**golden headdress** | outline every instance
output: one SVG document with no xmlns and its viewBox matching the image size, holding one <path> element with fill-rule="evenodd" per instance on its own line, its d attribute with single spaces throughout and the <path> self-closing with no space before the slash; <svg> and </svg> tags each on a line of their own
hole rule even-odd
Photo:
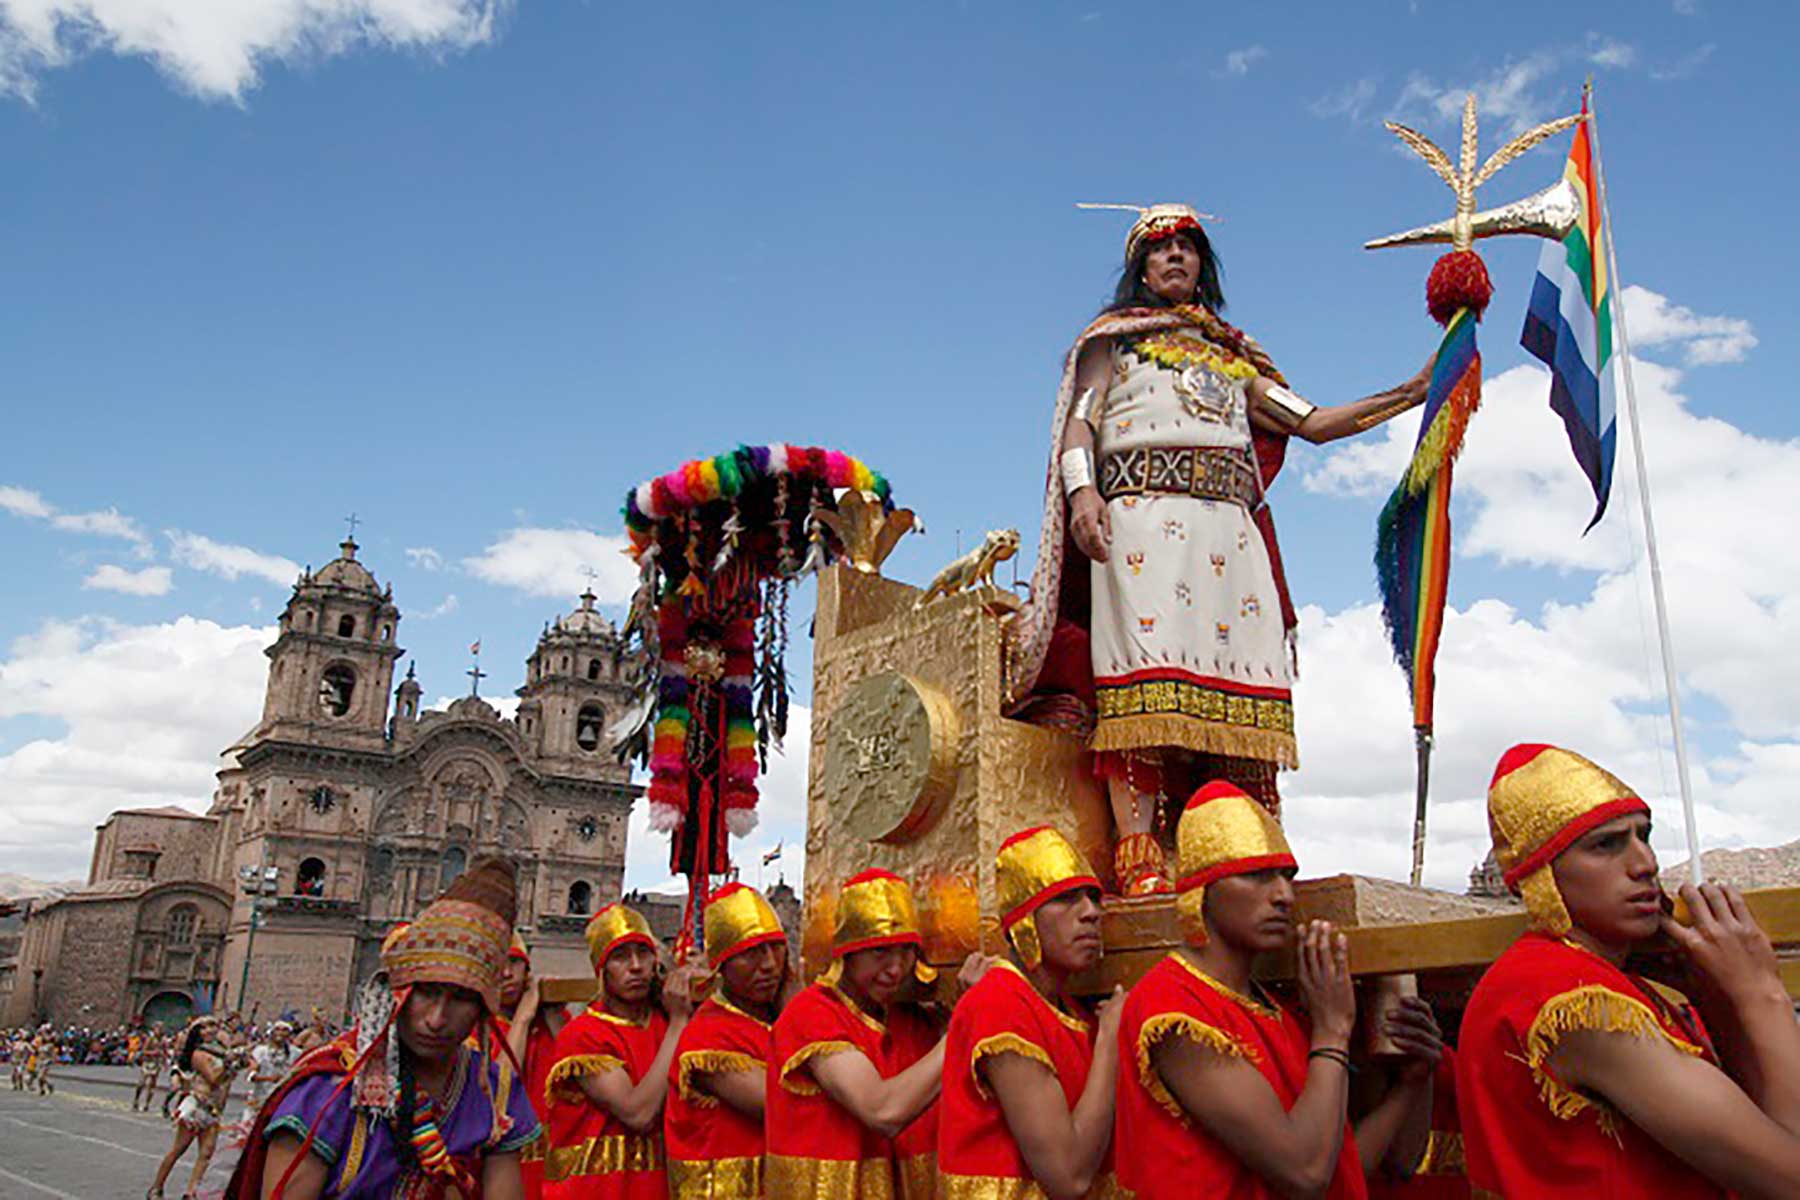
<svg viewBox="0 0 1800 1200">
<path fill-rule="evenodd" d="M 1551 862 L 1585 833 L 1624 814 L 1649 811 L 1648 805 L 1630 787 L 1580 754 L 1544 744 L 1521 744 L 1507 751 L 1498 762 L 1488 795 L 1489 822 L 1496 860 L 1508 887 L 1521 894 L 1534 926 L 1559 935 L 1569 932 L 1573 925 L 1552 874 Z"/>
<path fill-rule="evenodd" d="M 584 933 L 589 949 L 593 969 L 598 973 L 613 952 L 624 945 L 641 944 L 655 949 L 657 944 L 647 920 L 639 912 L 615 901 L 593 915 L 586 924 Z"/>
<path fill-rule="evenodd" d="M 906 882 L 893 872 L 871 868 L 846 881 L 838 898 L 832 948 L 833 966 L 828 973 L 829 980 L 836 980 L 843 957 L 855 951 L 897 945 L 911 945 L 919 949 L 921 955 L 914 973 L 921 983 L 930 983 L 937 973 L 923 961 L 923 939 L 912 893 Z"/>
<path fill-rule="evenodd" d="M 490 1013 L 498 1012 L 500 982 L 516 912 L 515 868 L 508 860 L 489 857 L 476 863 L 411 923 L 394 929 L 384 941 L 381 959 L 391 987 L 397 993 L 420 983 L 452 984 L 478 992 Z"/>
<path fill-rule="evenodd" d="M 1147 206 L 1120 204 L 1105 204 L 1083 203 L 1076 207 L 1091 210 L 1118 210 L 1135 212 L 1139 214 L 1126 239 L 1125 261 L 1130 264 L 1144 244 L 1164 239 L 1187 230 L 1202 231 L 1202 222 L 1218 219 L 1211 214 L 1203 213 L 1185 204 L 1164 203 Z"/>
<path fill-rule="evenodd" d="M 1203 908 L 1205 887 L 1216 879 L 1274 868 L 1294 868 L 1297 864 L 1282 829 L 1269 812 L 1240 789 L 1224 781 L 1212 781 L 1201 788 L 1188 800 L 1177 827 L 1178 872 L 1176 908 L 1182 932 L 1187 941 L 1198 946 L 1206 940 Z"/>
<path fill-rule="evenodd" d="M 1036 968 L 1043 959 L 1035 918 L 1038 908 L 1051 899 L 1081 888 L 1100 888 L 1099 880 L 1081 853 L 1058 831 L 1045 825 L 1019 831 L 1001 844 L 996 857 L 996 890 L 1002 929 L 1028 970 Z"/>
<path fill-rule="evenodd" d="M 703 916 L 704 942 L 709 965 L 715 969 L 731 957 L 760 945 L 786 942 L 786 936 L 773 909 L 759 891 L 734 881 L 718 889 L 708 899 Z"/>
</svg>

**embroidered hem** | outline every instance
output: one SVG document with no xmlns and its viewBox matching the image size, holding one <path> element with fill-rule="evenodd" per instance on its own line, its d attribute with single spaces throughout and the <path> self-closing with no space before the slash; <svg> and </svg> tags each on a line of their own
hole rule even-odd
<svg viewBox="0 0 1800 1200">
<path fill-rule="evenodd" d="M 764 1195 L 763 1159 L 759 1157 L 739 1157 L 707 1160 L 668 1160 L 667 1171 L 670 1200 L 760 1200 Z"/>
<path fill-rule="evenodd" d="M 1103 710 L 1088 748 L 1094 752 L 1125 751 L 1171 747 L 1201 753 L 1259 760 L 1294 770 L 1299 764 L 1296 740 L 1292 732 L 1258 727 L 1262 718 L 1253 716 L 1242 723 L 1211 720 L 1178 712 L 1106 716 L 1107 688 L 1098 692 Z M 1263 706 L 1282 705 L 1291 724 L 1291 703 L 1235 697 L 1233 702 L 1242 701 L 1260 710 Z"/>
<path fill-rule="evenodd" d="M 657 1173 L 664 1169 L 663 1145 L 659 1136 L 605 1135 L 593 1137 L 575 1145 L 550 1148 L 545 1160 L 544 1177 L 546 1182 L 558 1182 L 575 1178 L 624 1173 Z"/>
<path fill-rule="evenodd" d="M 769 1154 L 765 1163 L 765 1186 L 769 1196 L 804 1198 L 808 1200 L 894 1200 L 893 1171 L 887 1158 L 863 1160 L 831 1160 Z"/>
</svg>

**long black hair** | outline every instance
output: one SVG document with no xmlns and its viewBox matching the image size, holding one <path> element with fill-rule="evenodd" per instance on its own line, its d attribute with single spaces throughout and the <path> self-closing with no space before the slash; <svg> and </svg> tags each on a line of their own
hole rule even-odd
<svg viewBox="0 0 1800 1200">
<path fill-rule="evenodd" d="M 197 1022 L 189 1028 L 177 1058 L 177 1067 L 182 1071 L 187 1072 L 193 1069 L 193 1057 L 200 1044 L 203 1034 L 203 1027 Z"/>
<path fill-rule="evenodd" d="M 1118 279 L 1112 300 L 1102 311 L 1112 312 L 1126 309 L 1168 307 L 1170 302 L 1150 289 L 1144 281 L 1145 265 L 1150 250 L 1155 243 L 1147 239 L 1127 263 Z M 1184 238 L 1195 249 L 1200 261 L 1199 277 L 1194 300 L 1215 313 L 1221 313 L 1227 305 L 1222 290 L 1222 265 L 1203 229 L 1183 229 L 1172 236 Z"/>
</svg>

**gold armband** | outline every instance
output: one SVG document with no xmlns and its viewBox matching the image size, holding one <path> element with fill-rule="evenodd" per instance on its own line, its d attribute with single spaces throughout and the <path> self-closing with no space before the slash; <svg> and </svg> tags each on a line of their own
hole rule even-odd
<svg viewBox="0 0 1800 1200">
<path fill-rule="evenodd" d="M 1285 386 L 1273 384 L 1265 394 L 1265 412 L 1286 432 L 1293 432 L 1311 415 L 1316 411 L 1316 407 Z"/>
<path fill-rule="evenodd" d="M 1071 418 L 1085 424 L 1092 430 L 1097 428 L 1098 416 L 1096 410 L 1096 399 L 1094 389 L 1090 387 L 1084 389 L 1077 398 L 1071 412 Z"/>
</svg>

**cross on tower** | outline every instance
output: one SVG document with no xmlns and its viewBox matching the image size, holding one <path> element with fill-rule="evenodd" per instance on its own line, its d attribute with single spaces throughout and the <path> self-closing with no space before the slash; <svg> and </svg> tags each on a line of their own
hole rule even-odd
<svg viewBox="0 0 1800 1200">
<path fill-rule="evenodd" d="M 584 607 L 590 607 L 594 598 L 594 591 L 593 584 L 599 573 L 592 565 L 584 565 L 579 572 L 584 576 L 587 582 L 586 587 L 581 597 L 584 603 Z"/>
<path fill-rule="evenodd" d="M 479 696 L 479 684 L 481 679 L 487 677 L 487 673 L 480 670 L 479 664 L 480 642 L 478 641 L 471 646 L 471 653 L 473 657 L 473 663 L 471 669 L 465 673 L 472 679 L 471 696 Z"/>
<path fill-rule="evenodd" d="M 356 514 L 353 511 L 349 516 L 345 518 L 348 526 L 348 540 L 354 541 L 355 530 L 360 521 Z"/>
</svg>

